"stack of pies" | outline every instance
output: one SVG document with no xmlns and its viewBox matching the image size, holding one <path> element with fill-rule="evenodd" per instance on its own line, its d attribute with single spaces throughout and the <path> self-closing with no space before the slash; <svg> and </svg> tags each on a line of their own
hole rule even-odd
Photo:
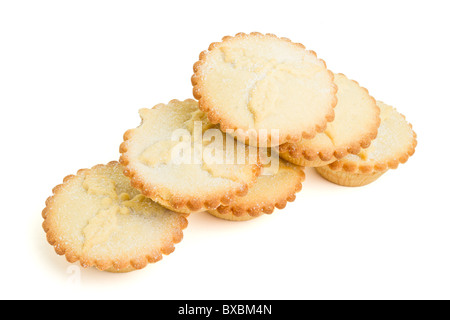
<svg viewBox="0 0 450 320">
<path fill-rule="evenodd" d="M 308 50 L 301 44 L 269 34 L 241 33 L 233 37 L 224 37 L 221 42 L 212 43 L 195 64 L 192 79 L 194 99 L 176 100 L 138 111 L 142 121 L 138 127 L 127 131 L 120 146 L 121 160 L 79 171 L 76 175 L 67 176 L 61 185 L 55 187 L 43 211 L 43 226 L 49 243 L 70 262 L 79 262 L 81 266 L 113 272 L 126 272 L 140 269 L 172 252 L 176 243 L 181 242 L 189 214 L 205 211 L 219 218 L 236 221 L 249 220 L 285 207 L 287 203 L 295 200 L 305 178 L 304 167 L 314 167 L 323 178 L 343 186 L 361 186 L 373 182 L 390 169 L 394 169 L 413 155 L 417 142 L 412 126 L 394 108 L 374 99 L 366 89 L 344 75 L 331 72 L 315 52 Z"/>
</svg>

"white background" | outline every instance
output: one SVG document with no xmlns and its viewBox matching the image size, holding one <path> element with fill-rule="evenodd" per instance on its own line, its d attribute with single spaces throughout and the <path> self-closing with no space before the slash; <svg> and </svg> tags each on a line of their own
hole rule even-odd
<svg viewBox="0 0 450 320">
<path fill-rule="evenodd" d="M 121 299 L 450 299 L 450 287 L 449 144 L 448 121 L 450 117 L 449 88 L 450 82 L 449 9 L 447 1 L 173 1 L 0 1 L 0 95 L 2 148 L 0 298 Z M 339 187 L 322 179 L 309 169 L 303 190 L 286 209 L 250 222 L 236 223 L 224 221 L 202 213 L 191 215 L 183 240 L 172 254 L 143 270 L 126 274 L 102 273 L 94 269 L 80 270 L 56 255 L 44 237 L 41 214 L 46 199 L 65 176 L 84 168 L 118 159 L 123 132 L 139 125 L 138 109 L 174 99 L 192 98 L 190 78 L 199 53 L 211 43 L 241 31 L 271 33 L 290 38 L 317 52 L 332 71 L 344 73 L 367 88 L 374 97 L 394 106 L 413 124 L 419 140 L 416 154 L 404 165 L 369 186 L 358 188 Z"/>
</svg>

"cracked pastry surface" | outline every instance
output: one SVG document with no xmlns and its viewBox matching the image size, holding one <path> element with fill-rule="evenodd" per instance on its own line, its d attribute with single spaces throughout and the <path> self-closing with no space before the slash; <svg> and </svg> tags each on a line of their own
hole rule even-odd
<svg viewBox="0 0 450 320">
<path fill-rule="evenodd" d="M 162 259 L 162 254 L 170 254 L 174 249 L 174 245 L 182 240 L 183 235 L 182 231 L 187 225 L 187 220 L 183 215 L 169 210 L 147 198 L 131 186 L 129 179 L 123 175 L 123 167 L 117 162 L 112 162 L 106 165 L 98 165 L 90 169 L 79 170 L 77 174 L 68 176 L 64 179 L 64 183 L 54 188 L 54 195 L 47 200 L 46 207 L 43 211 L 43 226 L 48 241 L 59 255 L 65 255 L 69 262 L 79 261 L 82 267 L 91 267 L 112 272 L 127 272 L 144 268 L 148 263 L 152 263 Z"/>
<path fill-rule="evenodd" d="M 379 128 L 377 137 L 367 149 L 362 150 L 359 154 L 355 155 L 350 154 L 345 157 L 326 166 L 316 168 L 316 171 L 328 180 L 337 184 L 348 186 L 358 186 L 365 185 L 374 181 L 390 169 L 396 169 L 401 164 L 406 163 L 409 158 L 415 153 L 415 149 L 417 145 L 417 134 L 412 130 L 412 125 L 408 123 L 403 115 L 399 113 L 396 109 L 380 101 L 376 101 L 380 109 L 381 124 Z"/>
<path fill-rule="evenodd" d="M 190 99 L 183 101 L 173 100 L 167 104 L 160 104 L 151 109 L 141 109 L 140 114 L 142 122 L 139 127 L 127 131 L 124 136 L 124 141 L 120 148 L 122 154 L 120 160 L 125 167 L 124 174 L 131 178 L 133 186 L 140 190 L 143 194 L 155 201 L 175 211 L 188 213 L 215 208 L 221 204 L 228 204 L 234 197 L 245 195 L 260 173 L 260 166 L 257 157 L 251 157 L 251 153 L 256 156 L 256 149 L 235 141 L 232 137 L 223 133 L 208 121 L 205 114 L 198 109 L 198 104 L 195 100 Z"/>
<path fill-rule="evenodd" d="M 194 97 L 199 100 L 200 109 L 206 113 L 211 123 L 219 123 L 223 132 L 228 129 L 239 130 L 236 135 L 238 139 L 252 145 L 260 145 L 267 142 L 269 146 L 275 146 L 285 142 L 299 141 L 302 137 L 311 138 L 325 130 L 327 123 L 334 119 L 333 109 L 336 104 L 336 87 L 333 81 L 333 73 L 328 70 L 323 60 L 318 59 L 314 52 L 306 50 L 304 46 L 284 38 L 279 38 L 273 35 L 256 33 L 246 34 L 240 33 L 233 37 L 224 37 L 222 42 L 211 44 L 208 51 L 201 52 L 199 61 L 194 65 L 194 74 L 192 78 Z M 279 130 L 278 139 L 273 138 L 270 130 Z M 267 130 L 267 136 L 261 134 L 261 130 Z"/>
<path fill-rule="evenodd" d="M 379 125 L 380 125 L 380 111 L 374 98 L 370 96 L 367 90 L 359 85 L 357 82 L 349 79 L 344 74 L 336 74 L 334 80 L 338 88 L 338 102 L 335 108 L 335 118 L 333 122 L 329 123 L 326 130 L 322 133 L 318 134 L 312 139 L 304 139 L 297 143 L 286 143 L 279 147 L 281 157 L 289 161 L 298 165 L 313 167 L 320 167 L 342 158 L 348 154 L 358 154 L 363 148 L 367 148 L 370 144 L 372 140 L 376 138 Z"/>
<path fill-rule="evenodd" d="M 305 178 L 304 168 L 280 159 L 278 168 L 264 167 L 264 169 L 269 169 L 263 174 L 259 176 L 255 184 L 249 190 L 246 196 L 237 198 L 227 206 L 220 205 L 217 209 L 207 211 L 211 214 L 219 218 L 236 221 L 243 221 L 252 219 L 260 216 L 264 214 L 271 214 L 276 209 L 283 209 L 288 202 L 294 201 L 296 197 L 296 193 L 300 192 L 302 188 L 302 183 Z"/>
</svg>

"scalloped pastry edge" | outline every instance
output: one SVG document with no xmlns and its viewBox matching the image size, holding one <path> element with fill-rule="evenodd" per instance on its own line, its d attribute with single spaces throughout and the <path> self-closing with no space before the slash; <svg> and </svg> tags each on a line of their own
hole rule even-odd
<svg viewBox="0 0 450 320">
<path fill-rule="evenodd" d="M 295 164 L 303 166 L 316 167 L 323 166 L 343 158 L 344 157 L 349 154 L 358 154 L 361 150 L 369 147 L 374 139 L 376 139 L 381 121 L 380 114 L 380 109 L 377 105 L 374 97 L 370 95 L 368 89 L 360 85 L 356 80 L 350 79 L 345 75 L 341 73 L 337 74 L 343 76 L 356 84 L 366 92 L 375 105 L 377 112 L 377 120 L 373 125 L 369 132 L 362 136 L 359 140 L 352 143 L 345 147 L 321 149 L 314 150 L 309 148 L 302 148 L 301 142 L 295 143 L 287 143 L 279 146 L 280 157 Z"/>
<path fill-rule="evenodd" d="M 283 134 L 278 137 L 278 143 L 272 145 L 272 138 L 270 133 L 267 134 L 267 139 L 263 141 L 258 136 L 258 145 L 267 145 L 272 147 L 289 142 L 299 142 L 302 138 L 311 139 L 317 134 L 325 131 L 328 123 L 333 121 L 335 116 L 334 109 L 337 104 L 337 87 L 334 83 L 334 73 L 328 70 L 324 60 L 318 58 L 316 52 L 311 50 L 307 50 L 303 44 L 293 42 L 289 39 L 284 37 L 279 37 L 271 33 L 264 34 L 257 32 L 252 32 L 248 34 L 240 32 L 233 36 L 227 36 L 223 37 L 221 42 L 214 42 L 210 44 L 207 50 L 201 52 L 199 56 L 199 60 L 194 64 L 193 69 L 194 73 L 191 78 L 191 82 L 193 86 L 193 97 L 198 100 L 200 110 L 206 113 L 209 120 L 212 124 L 219 124 L 221 130 L 225 132 L 229 129 L 239 133 L 235 137 L 248 145 L 254 139 L 254 129 L 249 129 L 245 130 L 235 126 L 224 118 L 222 118 L 214 110 L 214 106 L 210 105 L 204 98 L 203 87 L 201 83 L 199 73 L 201 68 L 206 61 L 208 53 L 214 49 L 222 43 L 240 38 L 253 37 L 266 37 L 275 38 L 292 44 L 306 51 L 306 53 L 312 55 L 319 60 L 327 71 L 331 79 L 333 93 L 333 99 L 329 112 L 320 123 L 311 126 L 300 133 L 296 134 Z"/>
<path fill-rule="evenodd" d="M 417 144 L 417 135 L 413 129 L 412 125 L 409 122 L 408 124 L 412 132 L 413 138 L 406 151 L 397 153 L 388 160 L 381 161 L 377 161 L 373 163 L 364 163 L 358 164 L 357 161 L 353 161 L 341 159 L 331 163 L 327 165 L 331 170 L 336 171 L 344 171 L 349 173 L 370 174 L 374 172 L 384 172 L 390 169 L 397 169 L 399 165 L 407 162 L 410 157 L 414 155 Z M 406 122 L 406 117 L 400 113 L 400 114 Z"/>
<path fill-rule="evenodd" d="M 233 198 L 244 196 L 248 193 L 248 189 L 254 184 L 261 171 L 261 167 L 258 158 L 258 163 L 253 166 L 252 170 L 253 176 L 253 180 L 248 183 L 243 183 L 238 187 L 226 192 L 218 194 L 206 199 L 201 200 L 196 196 L 172 197 L 169 199 L 165 199 L 160 196 L 161 192 L 158 191 L 158 186 L 154 185 L 143 177 L 136 171 L 130 168 L 131 159 L 127 153 L 128 149 L 128 143 L 133 137 L 134 131 L 140 127 L 126 130 L 123 137 L 123 141 L 120 146 L 119 151 L 121 155 L 119 162 L 124 166 L 124 175 L 130 178 L 132 186 L 137 189 L 145 196 L 167 208 L 174 211 L 187 214 L 214 209 L 221 205 L 226 205 L 232 202 Z M 183 101 L 173 99 L 168 103 L 177 103 L 189 101 L 196 101 L 192 99 L 187 99 Z M 162 104 L 155 105 L 152 109 L 158 108 L 166 104 Z"/>
<path fill-rule="evenodd" d="M 208 212 L 214 216 L 227 220 L 238 221 L 244 221 L 253 219 L 261 216 L 264 214 L 272 214 L 275 209 L 284 209 L 288 202 L 293 202 L 296 198 L 296 194 L 302 190 L 302 186 L 306 176 L 305 173 L 304 167 L 298 166 L 290 163 L 290 165 L 298 176 L 296 183 L 286 194 L 273 199 L 265 200 L 263 204 L 255 204 L 250 205 L 248 204 L 231 204 L 227 206 L 220 206 L 213 210 L 208 210 Z"/>
<path fill-rule="evenodd" d="M 116 166 L 120 164 L 116 161 L 112 161 L 107 164 L 98 164 L 89 169 L 81 169 L 77 171 L 76 175 L 68 175 L 63 179 L 63 183 L 56 186 L 52 189 L 52 195 L 45 202 L 46 207 L 42 210 L 42 216 L 44 220 L 42 224 L 43 229 L 46 234 L 46 238 L 49 244 L 54 247 L 55 252 L 59 255 L 64 256 L 68 262 L 72 263 L 79 262 L 83 268 L 94 267 L 101 271 L 105 271 L 117 273 L 129 272 L 145 268 L 150 263 L 154 263 L 161 260 L 163 254 L 168 255 L 175 250 L 174 244 L 179 243 L 183 238 L 183 230 L 187 227 L 188 223 L 187 219 L 182 215 L 180 215 L 180 222 L 178 227 L 172 230 L 172 236 L 171 240 L 164 244 L 158 251 L 146 253 L 132 259 L 101 260 L 85 257 L 81 254 L 76 253 L 65 241 L 59 241 L 55 227 L 51 225 L 48 218 L 52 213 L 51 206 L 55 200 L 55 197 L 62 191 L 63 185 L 67 183 L 78 176 L 101 167 Z"/>
</svg>

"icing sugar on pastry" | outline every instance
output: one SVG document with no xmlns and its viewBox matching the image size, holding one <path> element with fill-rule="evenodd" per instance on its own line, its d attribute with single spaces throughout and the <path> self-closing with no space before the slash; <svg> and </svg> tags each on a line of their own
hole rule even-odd
<svg viewBox="0 0 450 320">
<path fill-rule="evenodd" d="M 302 183 L 305 178 L 303 167 L 297 166 L 288 162 L 281 160 L 274 171 L 274 167 L 267 164 L 265 167 L 265 174 L 258 177 L 257 181 L 249 190 L 248 194 L 242 197 L 237 198 L 227 206 L 220 206 L 216 209 L 207 211 L 211 214 L 219 218 L 236 221 L 242 221 L 249 220 L 264 214 L 270 214 L 276 209 L 282 209 L 286 206 L 287 202 L 295 201 L 296 195 L 302 188 Z"/>
<path fill-rule="evenodd" d="M 368 184 L 374 181 L 380 177 L 390 169 L 396 169 L 400 163 L 404 163 L 414 154 L 417 143 L 417 137 L 410 124 L 406 121 L 404 116 L 399 113 L 392 107 L 380 101 L 376 101 L 381 111 L 381 123 L 379 128 L 377 137 L 368 148 L 355 155 L 350 154 L 345 157 L 326 166 L 316 168 L 317 172 L 326 179 L 337 184 L 347 186 L 360 186 Z"/>
<path fill-rule="evenodd" d="M 151 109 L 144 109 L 140 111 L 142 122 L 139 128 L 128 130 L 125 134 L 120 150 L 122 154 L 121 162 L 125 167 L 125 174 L 131 178 L 133 185 L 145 195 L 170 209 L 180 212 L 188 213 L 216 207 L 222 203 L 226 203 L 236 196 L 245 194 L 260 172 L 260 165 L 256 156 L 256 149 L 235 141 L 232 137 L 218 130 L 216 126 L 209 123 L 204 113 L 198 109 L 198 105 L 196 101 L 188 99 L 184 101 L 173 100 L 167 104 L 160 104 Z M 255 157 L 250 157 L 252 149 Z"/>
<path fill-rule="evenodd" d="M 96 215 L 90 219 L 87 225 L 83 230 L 85 241 L 83 246 L 83 250 L 89 250 L 94 246 L 108 241 L 109 237 L 117 228 L 117 214 L 129 215 L 134 209 L 143 209 L 142 203 L 145 198 L 143 195 L 139 194 L 130 199 L 130 195 L 127 193 L 121 193 L 120 196 L 116 193 L 115 186 L 115 182 L 111 179 L 105 176 L 89 174 L 84 178 L 83 186 L 87 193 L 99 196 L 107 196 L 101 200 L 101 203 L 104 208 L 99 209 Z"/>
<path fill-rule="evenodd" d="M 376 138 L 379 125 L 380 125 L 380 111 L 374 98 L 370 96 L 367 90 L 359 85 L 357 82 L 349 79 L 344 74 L 335 74 L 335 82 L 338 87 L 338 101 L 335 111 L 335 120 L 327 125 L 327 129 L 322 133 L 317 134 L 313 139 L 305 139 L 296 143 L 288 143 L 280 146 L 280 156 L 285 159 L 298 165 L 314 167 L 323 166 L 343 157 L 349 154 L 358 154 L 362 148 L 367 148 L 370 144 L 372 140 Z"/>
<path fill-rule="evenodd" d="M 65 255 L 69 262 L 79 261 L 82 267 L 95 267 L 99 269 L 114 272 L 126 272 L 143 268 L 149 263 L 158 261 L 162 258 L 162 254 L 170 254 L 174 249 L 174 244 L 180 242 L 182 238 L 182 230 L 188 225 L 184 216 L 167 209 L 146 198 L 130 185 L 130 180 L 123 175 L 123 167 L 116 162 L 112 162 L 107 165 L 99 165 L 89 169 L 80 170 L 77 174 L 66 177 L 63 184 L 54 188 L 54 195 L 47 200 L 47 205 L 43 212 L 44 221 L 43 228 L 47 235 L 48 242 L 53 246 L 58 254 Z"/>
<path fill-rule="evenodd" d="M 257 129 L 257 144 L 267 143 L 271 147 L 282 143 L 298 141 L 302 138 L 311 138 L 326 128 L 327 122 L 333 121 L 334 115 L 333 109 L 336 104 L 336 87 L 333 81 L 333 75 L 322 60 L 318 59 L 314 52 L 306 50 L 303 45 L 294 43 L 285 38 L 280 38 L 269 34 L 265 35 L 257 33 L 245 34 L 240 33 L 233 37 L 224 37 L 222 42 L 211 44 L 208 50 L 200 53 L 200 59 L 194 66 L 194 74 L 192 78 L 194 96 L 198 99 L 200 109 L 206 113 L 210 122 L 219 124 L 223 132 L 227 129 L 243 130 L 236 138 L 251 144 L 252 129 Z M 271 134 L 263 136 L 258 133 L 262 129 L 269 131 L 276 130 L 278 138 L 275 143 L 271 138 Z"/>
</svg>

